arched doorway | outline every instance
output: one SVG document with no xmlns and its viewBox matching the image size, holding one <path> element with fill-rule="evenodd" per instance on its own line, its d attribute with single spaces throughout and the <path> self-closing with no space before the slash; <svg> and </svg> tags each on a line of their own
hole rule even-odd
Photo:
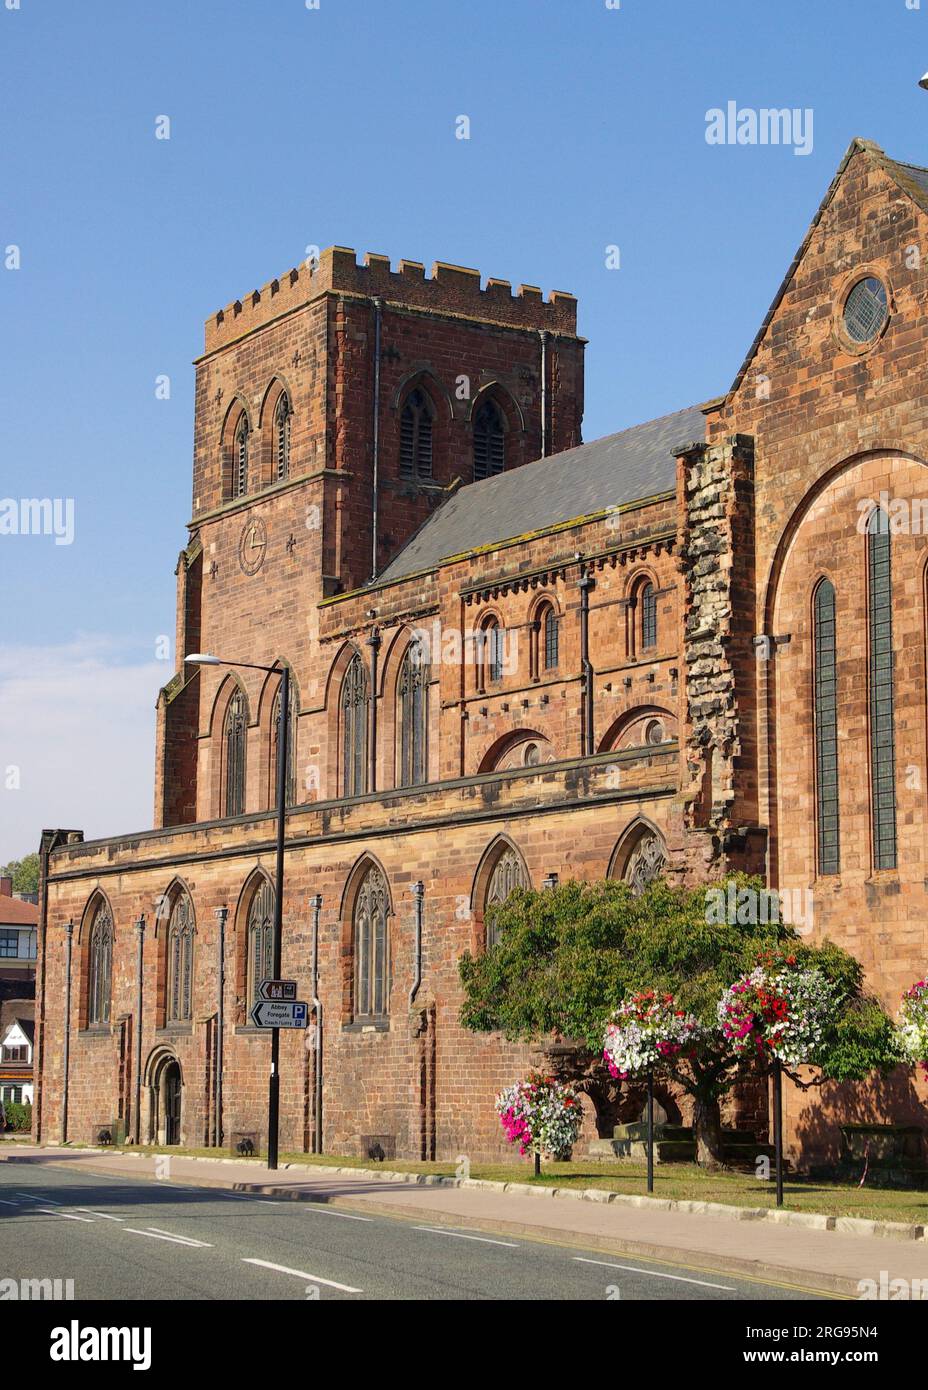
<svg viewBox="0 0 928 1390">
<path fill-rule="evenodd" d="M 164 1145 L 180 1144 L 181 1101 L 181 1083 L 180 1068 L 175 1059 L 165 1064 L 161 1076 L 161 1088 L 163 1099 L 164 1121 Z"/>
<path fill-rule="evenodd" d="M 176 1145 L 182 1143 L 182 1113 L 183 1079 L 179 1062 L 173 1053 L 165 1049 L 157 1051 L 149 1060 L 146 1072 L 149 1100 L 148 1143 L 161 1145 Z"/>
</svg>

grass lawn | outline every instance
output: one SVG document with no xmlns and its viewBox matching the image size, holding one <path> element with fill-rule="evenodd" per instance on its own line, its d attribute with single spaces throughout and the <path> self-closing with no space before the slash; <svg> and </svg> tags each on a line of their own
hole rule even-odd
<svg viewBox="0 0 928 1390">
<path fill-rule="evenodd" d="M 928 1192 L 849 1185 L 789 1175 L 785 1183 L 785 1206 L 789 1210 L 923 1224 L 928 1224 Z M 497 1163 L 472 1163 L 470 1173 L 471 1178 L 581 1188 L 595 1188 L 646 1196 L 646 1164 L 628 1159 L 611 1163 L 578 1159 L 572 1163 L 544 1163 L 541 1178 L 533 1178 L 531 1160 Z M 745 1172 L 707 1173 L 694 1164 L 656 1165 L 654 1197 L 718 1202 L 738 1206 L 775 1207 L 774 1181 L 764 1182 Z M 373 1168 L 410 1173 L 454 1175 L 457 1166 L 451 1162 L 424 1162 L 393 1160 L 379 1164 L 357 1156 L 280 1153 L 280 1163 L 322 1166 Z M 125 1151 L 216 1158 L 216 1149 L 143 1146 Z M 260 1156 L 246 1162 L 262 1163 Z M 217 1156 L 229 1157 L 224 1151 Z"/>
</svg>

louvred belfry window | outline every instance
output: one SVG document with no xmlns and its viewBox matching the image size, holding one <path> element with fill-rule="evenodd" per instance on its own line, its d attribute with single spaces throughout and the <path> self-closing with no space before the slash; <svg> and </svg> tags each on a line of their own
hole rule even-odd
<svg viewBox="0 0 928 1390">
<path fill-rule="evenodd" d="M 282 392 L 275 407 L 274 426 L 274 435 L 275 473 L 277 482 L 289 477 L 290 453 L 290 432 L 291 412 L 289 398 L 286 392 Z"/>
<path fill-rule="evenodd" d="M 654 647 L 657 643 L 657 598 L 653 584 L 647 582 L 640 592 L 641 614 L 641 641 L 642 649 Z"/>
<path fill-rule="evenodd" d="M 820 875 L 837 874 L 840 870 L 839 829 L 839 786 L 837 732 L 836 602 L 834 586 L 824 578 L 816 588 L 814 596 L 814 713 L 816 772 L 816 806 L 818 871 Z"/>
<path fill-rule="evenodd" d="M 870 751 L 871 755 L 871 815 L 873 868 L 878 869 L 893 869 L 897 863 L 895 768 L 893 641 L 892 634 L 892 587 L 889 519 L 885 511 L 877 507 L 872 513 L 868 525 L 867 565 L 868 571 Z"/>
<path fill-rule="evenodd" d="M 296 801 L 296 746 L 297 716 L 293 683 L 290 687 L 287 750 L 286 781 L 286 806 L 293 806 Z M 269 804 L 275 807 L 277 803 L 277 777 L 279 749 L 281 694 L 279 689 L 274 698 L 271 720 L 271 754 L 269 762 L 270 784 L 270 793 Z"/>
<path fill-rule="evenodd" d="M 400 476 L 405 479 L 432 478 L 432 446 L 433 424 L 431 404 L 425 392 L 417 387 L 407 397 L 401 415 L 400 448 Z"/>
<path fill-rule="evenodd" d="M 474 480 L 481 480 L 503 472 L 505 467 L 505 431 L 501 411 L 493 400 L 487 400 L 481 405 L 476 414 L 474 422 Z"/>
<path fill-rule="evenodd" d="M 341 709 L 343 770 L 342 783 L 342 794 L 347 797 L 361 795 L 367 791 L 369 698 L 367 678 L 360 654 L 356 654 L 351 660 L 343 679 L 340 702 Z"/>
<path fill-rule="evenodd" d="M 234 483 L 233 496 L 242 497 L 246 495 L 248 487 L 249 428 L 247 418 L 243 412 L 236 430 L 234 446 Z"/>
</svg>

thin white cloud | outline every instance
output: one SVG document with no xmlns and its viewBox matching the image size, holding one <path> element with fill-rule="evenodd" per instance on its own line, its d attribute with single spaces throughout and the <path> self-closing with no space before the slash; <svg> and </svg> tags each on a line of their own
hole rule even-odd
<svg viewBox="0 0 928 1390">
<path fill-rule="evenodd" d="M 172 674 L 168 664 L 127 649 L 112 638 L 83 634 L 67 645 L 10 647 L 0 650 L 0 863 L 36 850 L 43 827 L 64 827 L 84 830 L 87 839 L 150 828 L 152 822 L 155 708 L 158 690 Z"/>
</svg>

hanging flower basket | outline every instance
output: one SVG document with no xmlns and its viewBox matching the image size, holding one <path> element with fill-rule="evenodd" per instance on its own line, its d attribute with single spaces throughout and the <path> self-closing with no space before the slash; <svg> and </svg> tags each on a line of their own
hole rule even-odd
<svg viewBox="0 0 928 1390">
<path fill-rule="evenodd" d="M 611 1016 L 606 1026 L 604 1041 L 604 1059 L 613 1079 L 622 1080 L 641 1076 L 657 1069 L 671 1058 L 684 1055 L 695 1047 L 701 1035 L 700 1025 L 693 1016 L 678 1008 L 672 994 L 659 994 L 649 990 L 637 994 L 622 1004 Z"/>
<path fill-rule="evenodd" d="M 542 1154 L 555 1161 L 569 1160 L 582 1125 L 582 1109 L 578 1094 L 572 1087 L 560 1083 L 554 1078 L 533 1071 L 523 1080 L 509 1087 L 496 1097 L 496 1109 L 509 1142 L 518 1143 L 521 1155 Z"/>
<path fill-rule="evenodd" d="M 723 993 L 718 1005 L 718 1017 L 721 1033 L 736 1055 L 761 1061 L 778 1060 L 787 1066 L 814 1065 L 818 1059 L 828 1030 L 833 1025 L 839 1002 L 835 988 L 819 970 L 800 968 L 794 956 L 778 959 L 769 959 L 738 980 Z"/>
<path fill-rule="evenodd" d="M 906 1058 L 916 1065 L 920 1065 L 928 1077 L 928 982 L 921 980 L 903 994 L 901 1007 L 898 1018 L 897 1036 L 901 1050 Z"/>
</svg>

